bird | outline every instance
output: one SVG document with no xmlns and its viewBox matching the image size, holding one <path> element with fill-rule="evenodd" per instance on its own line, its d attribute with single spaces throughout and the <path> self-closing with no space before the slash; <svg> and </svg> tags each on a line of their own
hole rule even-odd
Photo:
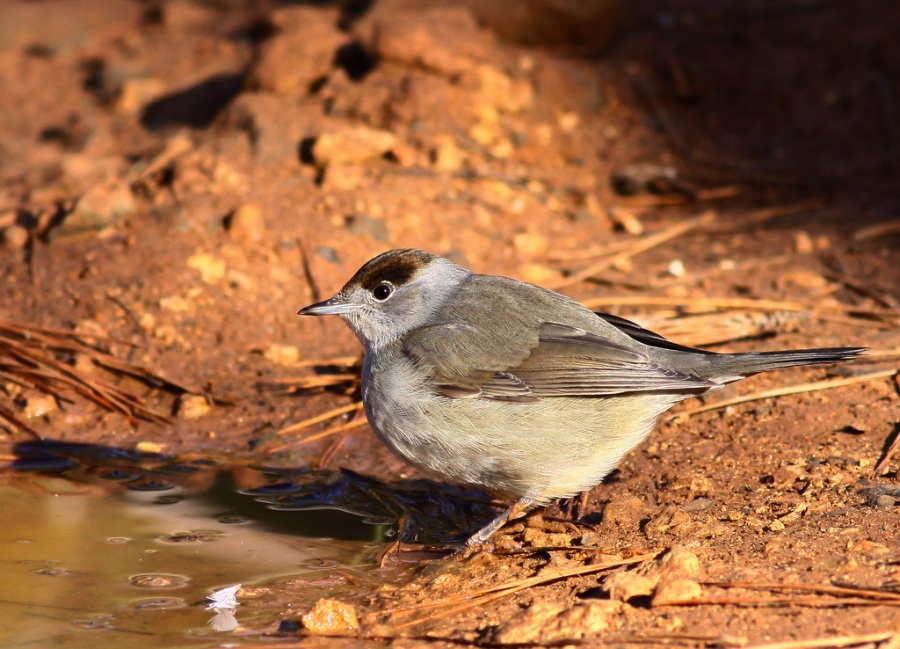
<svg viewBox="0 0 900 649">
<path fill-rule="evenodd" d="M 332 298 L 299 309 L 299 316 L 339 315 L 356 335 L 365 351 L 361 377 L 364 409 L 373 432 L 395 454 L 434 479 L 488 492 L 511 506 L 467 539 L 465 549 L 481 548 L 500 527 L 534 508 L 583 493 L 597 485 L 653 430 L 660 416 L 675 404 L 761 372 L 795 366 L 845 361 L 865 352 L 865 346 L 734 353 L 715 353 L 678 344 L 621 317 L 592 311 L 565 295 L 508 277 L 474 273 L 444 257 L 420 249 L 392 249 L 368 260 Z"/>
</svg>

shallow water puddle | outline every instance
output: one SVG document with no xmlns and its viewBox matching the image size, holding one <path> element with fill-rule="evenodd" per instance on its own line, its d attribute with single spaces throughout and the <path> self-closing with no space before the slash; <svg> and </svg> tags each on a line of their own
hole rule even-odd
<svg viewBox="0 0 900 649">
<path fill-rule="evenodd" d="M 35 460 L 0 475 L 0 647 L 153 647 L 212 646 L 261 640 L 258 633 L 277 630 L 280 620 L 305 610 L 321 596 L 352 598 L 368 590 L 363 584 L 371 559 L 374 542 L 382 537 L 385 527 L 365 522 L 361 517 L 334 511 L 274 511 L 256 499 L 261 494 L 287 488 L 267 473 L 243 467 L 226 470 L 220 467 L 181 465 L 142 467 L 137 459 L 117 457 L 118 467 L 71 462 L 71 467 L 57 476 L 33 471 L 49 468 Z M 235 610 L 219 612 L 207 610 L 207 596 L 215 590 L 243 583 Z M 71 460 L 56 458 L 63 465 Z"/>
</svg>

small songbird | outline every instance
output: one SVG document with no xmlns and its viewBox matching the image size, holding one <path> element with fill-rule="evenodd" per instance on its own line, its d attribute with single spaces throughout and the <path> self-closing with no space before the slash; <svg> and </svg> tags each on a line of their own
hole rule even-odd
<svg viewBox="0 0 900 649">
<path fill-rule="evenodd" d="M 785 367 L 843 361 L 861 354 L 866 348 L 831 348 L 719 354 L 678 345 L 621 317 L 591 311 L 567 296 L 502 276 L 476 274 L 440 256 L 409 248 L 388 251 L 367 262 L 333 298 L 301 309 L 300 315 L 340 315 L 366 348 L 362 376 L 362 396 L 368 420 L 378 437 L 396 454 L 435 479 L 478 488 L 514 504 L 468 540 L 469 547 L 481 545 L 506 522 L 533 507 L 578 494 L 599 484 L 627 453 L 647 438 L 661 414 L 677 403 L 757 373 Z"/>
</svg>

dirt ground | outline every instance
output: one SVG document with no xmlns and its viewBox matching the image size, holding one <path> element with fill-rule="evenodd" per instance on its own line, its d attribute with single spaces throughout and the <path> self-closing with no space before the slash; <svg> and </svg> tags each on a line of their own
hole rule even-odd
<svg viewBox="0 0 900 649">
<path fill-rule="evenodd" d="M 385 480 L 420 477 L 381 447 L 363 425 L 304 444 L 302 439 L 343 423 L 335 419 L 282 435 L 283 428 L 353 402 L 353 390 L 271 391 L 315 376 L 310 362 L 359 356 L 359 344 L 339 321 L 296 318 L 298 308 L 333 293 L 368 258 L 391 247 L 417 247 L 443 254 L 474 269 L 552 286 L 598 309 L 629 317 L 684 343 L 736 350 L 846 345 L 870 347 L 882 354 L 842 367 L 797 369 L 753 378 L 714 395 L 710 402 L 808 382 L 848 378 L 842 387 L 760 400 L 691 414 L 700 402 L 686 402 L 588 498 L 577 521 L 548 529 L 533 518 L 501 538 L 496 553 L 457 563 L 422 549 L 414 526 L 405 527 L 405 545 L 388 549 L 372 590 L 351 600 L 360 621 L 345 634 L 399 647 L 531 644 L 711 645 L 900 646 L 900 452 L 877 468 L 900 424 L 897 350 L 900 338 L 900 4 L 890 1 L 529 0 L 517 3 L 396 0 L 294 3 L 49 1 L 0 3 L 0 318 L 76 333 L 125 361 L 165 377 L 188 390 L 156 389 L 118 374 L 101 376 L 140 395 L 171 423 L 129 422 L 76 396 L 64 403 L 5 383 L 0 403 L 47 438 L 126 448 L 155 448 L 172 455 L 205 455 L 287 466 L 344 467 Z M 530 578 L 526 588 L 480 599 L 442 601 Z M 461 534 L 432 518 L 437 537 Z M 73 369 L 102 372 L 72 355 Z M 10 425 L 9 440 L 26 438 Z"/>
</svg>

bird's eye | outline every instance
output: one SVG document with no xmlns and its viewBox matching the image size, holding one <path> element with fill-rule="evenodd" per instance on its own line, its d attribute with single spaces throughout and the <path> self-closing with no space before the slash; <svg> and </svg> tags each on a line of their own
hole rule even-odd
<svg viewBox="0 0 900 649">
<path fill-rule="evenodd" d="M 382 301 L 386 300 L 392 294 L 393 290 L 392 286 L 387 283 L 381 283 L 374 288 L 372 293 L 376 300 Z"/>
</svg>

